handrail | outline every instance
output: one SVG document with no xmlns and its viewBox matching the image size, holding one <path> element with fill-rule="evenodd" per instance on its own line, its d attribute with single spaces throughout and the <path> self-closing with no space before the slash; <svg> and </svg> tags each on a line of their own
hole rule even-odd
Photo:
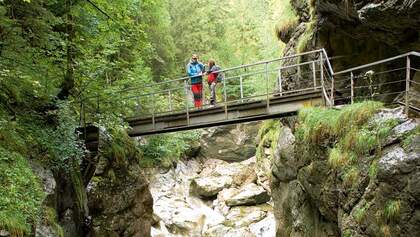
<svg viewBox="0 0 420 237">
<path fill-rule="evenodd" d="M 381 64 L 409 56 L 413 56 L 420 57 L 420 53 L 415 51 L 413 51 L 393 57 L 377 61 L 367 64 L 355 67 L 341 71 L 335 73 L 332 75 L 338 75 L 351 72 L 353 71 L 362 69 L 380 64 Z"/>
<path fill-rule="evenodd" d="M 334 71 L 333 70 L 327 54 L 325 48 L 322 48 L 321 50 L 325 57 L 327 62 L 328 68 L 332 76 L 334 75 Z"/>
<path fill-rule="evenodd" d="M 280 61 L 291 58 L 299 57 L 305 55 L 321 52 L 322 52 L 322 49 L 316 49 L 318 50 L 314 50 L 297 54 L 282 57 L 274 59 L 256 62 L 257 63 L 246 64 L 234 67 L 227 68 L 216 72 L 219 73 L 227 72 L 239 69 L 244 68 L 260 65 L 262 65 L 274 62 Z M 110 95 L 117 93 L 126 92 L 149 87 L 152 87 L 179 81 L 180 82 L 185 80 L 189 80 L 191 78 L 188 76 L 178 78 L 169 80 L 155 83 L 152 84 L 154 85 L 143 85 L 140 87 L 134 87 L 116 91 L 107 93 L 105 94 Z M 94 95 L 92 96 L 86 97 L 81 100 L 84 101 L 89 99 L 98 98 L 96 97 L 98 96 Z M 291 67 L 297 65 L 292 65 L 290 66 L 286 66 L 285 68 Z"/>
</svg>

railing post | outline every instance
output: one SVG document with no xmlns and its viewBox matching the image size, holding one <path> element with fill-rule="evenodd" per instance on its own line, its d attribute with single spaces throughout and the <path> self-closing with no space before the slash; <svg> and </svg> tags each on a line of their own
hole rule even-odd
<svg viewBox="0 0 420 237">
<path fill-rule="evenodd" d="M 320 53 L 320 77 L 322 90 L 326 91 L 324 80 L 324 75 L 323 66 L 323 62 L 322 64 L 323 60 L 322 53 Z M 324 93 L 322 93 L 322 96 L 325 97 Z M 324 99 L 327 103 L 327 98 L 325 98 Z"/>
<path fill-rule="evenodd" d="M 202 90 L 201 101 L 201 108 L 203 108 L 205 103 L 205 88 L 204 83 L 202 78 L 202 82 L 201 85 L 202 83 L 202 88 L 201 92 Z"/>
<path fill-rule="evenodd" d="M 168 94 L 169 106 L 169 110 L 172 111 L 173 110 L 172 105 L 172 94 L 170 89 L 169 88 Z"/>
<path fill-rule="evenodd" d="M 185 100 L 186 115 L 187 121 L 187 125 L 191 124 L 190 123 L 189 113 L 188 98 L 188 87 L 187 80 L 184 80 L 184 84 Z"/>
<path fill-rule="evenodd" d="M 225 118 L 228 119 L 227 103 L 227 86 L 226 82 L 227 78 L 226 76 L 225 79 L 223 81 L 223 85 L 224 101 L 224 106 L 225 114 Z"/>
<path fill-rule="evenodd" d="M 282 96 L 282 80 L 281 71 L 281 67 L 278 71 L 278 83 L 280 96 Z"/>
<path fill-rule="evenodd" d="M 136 105 L 136 114 L 139 115 L 140 113 L 140 108 L 141 110 L 140 105 L 140 100 L 138 95 L 136 98 L 137 107 Z"/>
<path fill-rule="evenodd" d="M 353 72 L 350 73 L 351 85 L 351 104 L 355 103 L 354 102 L 354 76 Z"/>
<path fill-rule="evenodd" d="M 316 70 L 315 61 L 312 61 L 312 68 L 313 76 L 314 90 L 316 90 Z"/>
<path fill-rule="evenodd" d="M 156 94 L 152 93 L 152 123 L 154 131 L 156 129 L 155 122 L 155 95 Z"/>
<path fill-rule="evenodd" d="M 268 64 L 266 61 L 265 66 L 265 72 L 266 88 L 266 94 L 267 108 L 266 106 L 267 112 L 269 112 L 269 105 L 270 107 L 269 98 L 269 81 L 268 68 Z"/>
<path fill-rule="evenodd" d="M 405 112 L 407 115 L 408 117 L 409 109 L 409 93 L 410 85 L 409 87 L 410 77 L 410 71 L 411 67 L 410 62 L 410 58 L 411 57 L 407 56 L 406 63 L 406 83 L 405 100 Z"/>
<path fill-rule="evenodd" d="M 334 106 L 335 102 L 334 104 L 334 88 L 335 90 L 334 85 L 334 75 L 331 75 L 331 96 L 330 103 L 330 107 Z"/>
<path fill-rule="evenodd" d="M 99 95 L 97 92 L 97 113 L 101 112 L 100 111 L 100 107 L 99 102 L 100 104 L 99 99 Z"/>
<path fill-rule="evenodd" d="M 240 89 L 241 103 L 243 102 L 243 96 L 244 98 L 243 91 L 243 78 L 241 75 L 239 79 L 240 79 Z"/>
</svg>

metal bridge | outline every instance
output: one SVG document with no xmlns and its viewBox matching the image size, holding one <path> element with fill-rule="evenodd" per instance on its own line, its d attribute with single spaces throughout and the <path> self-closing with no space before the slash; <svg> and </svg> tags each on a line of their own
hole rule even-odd
<svg viewBox="0 0 420 237">
<path fill-rule="evenodd" d="M 420 102 L 418 94 L 420 90 L 419 66 L 413 66 L 412 60 L 416 62 L 420 59 L 420 52 L 411 52 L 339 72 L 334 72 L 329 57 L 324 49 L 312 51 L 261 62 L 221 70 L 225 77 L 217 86 L 217 106 L 210 106 L 206 99 L 206 79 L 203 75 L 203 108 L 193 108 L 188 77 L 165 81 L 140 88 L 132 88 L 117 92 L 126 96 L 117 105 L 109 100 L 102 100 L 98 97 L 87 98 L 81 102 L 81 120 L 84 126 L 89 122 L 85 114 L 89 113 L 100 114 L 100 110 L 106 110 L 112 106 L 118 106 L 122 111 L 122 115 L 130 126 L 129 135 L 136 136 L 162 133 L 214 126 L 288 116 L 296 114 L 299 109 L 311 106 L 327 106 L 331 107 L 341 104 L 358 102 L 364 100 L 378 100 L 387 103 L 401 104 L 405 106 L 407 114 L 409 109 L 420 112 L 419 106 Z"/>
</svg>

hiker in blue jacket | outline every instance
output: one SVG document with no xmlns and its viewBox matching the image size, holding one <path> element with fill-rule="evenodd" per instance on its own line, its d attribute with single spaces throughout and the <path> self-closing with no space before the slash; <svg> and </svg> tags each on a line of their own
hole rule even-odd
<svg viewBox="0 0 420 237">
<path fill-rule="evenodd" d="M 202 76 L 205 69 L 203 64 L 202 63 L 198 61 L 198 55 L 194 54 L 193 54 L 190 61 L 187 66 L 187 73 L 188 75 L 191 79 L 191 87 L 194 99 L 194 105 L 197 109 L 198 108 L 202 106 L 202 88 L 203 90 L 202 83 Z"/>
</svg>

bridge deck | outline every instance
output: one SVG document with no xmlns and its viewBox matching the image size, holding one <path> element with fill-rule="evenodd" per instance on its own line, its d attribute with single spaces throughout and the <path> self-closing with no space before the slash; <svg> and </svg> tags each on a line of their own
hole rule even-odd
<svg viewBox="0 0 420 237">
<path fill-rule="evenodd" d="M 311 91 L 275 97 L 270 97 L 268 101 L 266 100 L 251 101 L 228 105 L 229 106 L 221 105 L 210 108 L 190 110 L 187 116 L 187 112 L 181 112 L 156 116 L 126 118 L 132 129 L 128 132 L 130 136 L 134 136 L 154 134 L 208 127 L 223 125 L 242 122 L 262 120 L 270 118 L 288 116 L 295 113 L 301 108 L 308 106 L 312 106 L 324 104 L 322 97 L 322 93 L 320 89 L 316 89 Z"/>
</svg>

